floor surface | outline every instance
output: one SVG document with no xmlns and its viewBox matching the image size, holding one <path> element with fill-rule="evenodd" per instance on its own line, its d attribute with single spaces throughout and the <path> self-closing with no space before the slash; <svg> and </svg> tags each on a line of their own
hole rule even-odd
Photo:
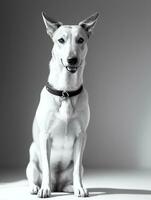
<svg viewBox="0 0 151 200">
<path fill-rule="evenodd" d="M 84 199 L 97 200 L 151 200 L 151 171 L 130 171 L 108 170 L 86 170 L 83 181 L 85 186 L 89 189 L 90 196 Z M 25 175 L 22 170 L 8 171 L 4 170 L 0 172 L 0 200 L 38 200 L 39 198 L 35 195 L 30 195 L 28 189 L 28 184 L 25 178 Z M 80 199 L 72 194 L 62 193 L 52 193 L 51 197 L 46 199 L 57 200 L 73 200 Z M 82 199 L 84 198 L 79 198 Z"/>
</svg>

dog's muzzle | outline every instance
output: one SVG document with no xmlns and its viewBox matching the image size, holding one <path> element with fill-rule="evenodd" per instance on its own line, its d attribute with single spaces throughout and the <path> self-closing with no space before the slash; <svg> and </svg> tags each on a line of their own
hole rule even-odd
<svg viewBox="0 0 151 200">
<path fill-rule="evenodd" d="M 62 59 L 61 60 L 61 61 L 64 67 L 71 73 L 75 73 L 77 71 L 79 66 L 72 65 L 74 66 L 69 65 L 65 66 Z"/>
</svg>

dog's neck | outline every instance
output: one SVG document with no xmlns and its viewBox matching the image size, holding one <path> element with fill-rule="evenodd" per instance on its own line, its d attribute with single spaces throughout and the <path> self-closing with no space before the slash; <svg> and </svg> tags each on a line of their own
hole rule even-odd
<svg viewBox="0 0 151 200">
<path fill-rule="evenodd" d="M 62 63 L 58 60 L 52 56 L 52 60 L 51 58 L 49 65 L 50 71 L 48 78 L 48 82 L 56 89 L 61 90 L 77 90 L 83 83 L 83 73 L 85 64 L 85 60 L 79 68 L 76 73 L 70 73 Z"/>
</svg>

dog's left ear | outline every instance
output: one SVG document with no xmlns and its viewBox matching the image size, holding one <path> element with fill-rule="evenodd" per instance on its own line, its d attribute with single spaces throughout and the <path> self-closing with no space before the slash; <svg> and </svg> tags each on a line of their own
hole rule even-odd
<svg viewBox="0 0 151 200">
<path fill-rule="evenodd" d="M 96 13 L 92 15 L 79 23 L 79 25 L 83 27 L 87 32 L 88 34 L 88 38 L 90 36 L 93 31 L 94 28 L 96 24 L 97 20 L 99 16 L 99 13 Z"/>
<path fill-rule="evenodd" d="M 63 24 L 61 22 L 57 22 L 57 21 L 50 18 L 45 14 L 47 13 L 42 12 L 43 21 L 44 21 L 46 28 L 47 34 L 52 37 L 54 32 Z"/>
</svg>

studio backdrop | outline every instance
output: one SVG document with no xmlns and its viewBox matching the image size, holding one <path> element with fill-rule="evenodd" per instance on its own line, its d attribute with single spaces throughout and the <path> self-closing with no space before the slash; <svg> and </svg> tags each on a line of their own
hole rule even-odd
<svg viewBox="0 0 151 200">
<path fill-rule="evenodd" d="M 11 168 L 26 167 L 28 160 L 28 151 L 32 138 L 32 123 L 39 100 L 40 92 L 47 80 L 49 70 L 48 65 L 51 55 L 52 42 L 46 33 L 41 14 L 43 10 L 51 17 L 61 21 L 66 24 L 75 24 L 97 11 L 101 14 L 89 43 L 89 51 L 87 57 L 87 63 L 84 75 L 84 84 L 88 91 L 91 111 L 91 118 L 88 130 L 88 136 L 86 148 L 84 155 L 84 165 L 89 168 L 91 167 L 100 168 L 115 168 L 146 169 L 151 168 L 151 0 L 80 0 L 32 0 L 15 0 L 13 1 L 1 1 L 1 11 L 0 40 L 1 40 L 0 69 L 1 93 L 0 104 L 0 167 Z"/>
</svg>

